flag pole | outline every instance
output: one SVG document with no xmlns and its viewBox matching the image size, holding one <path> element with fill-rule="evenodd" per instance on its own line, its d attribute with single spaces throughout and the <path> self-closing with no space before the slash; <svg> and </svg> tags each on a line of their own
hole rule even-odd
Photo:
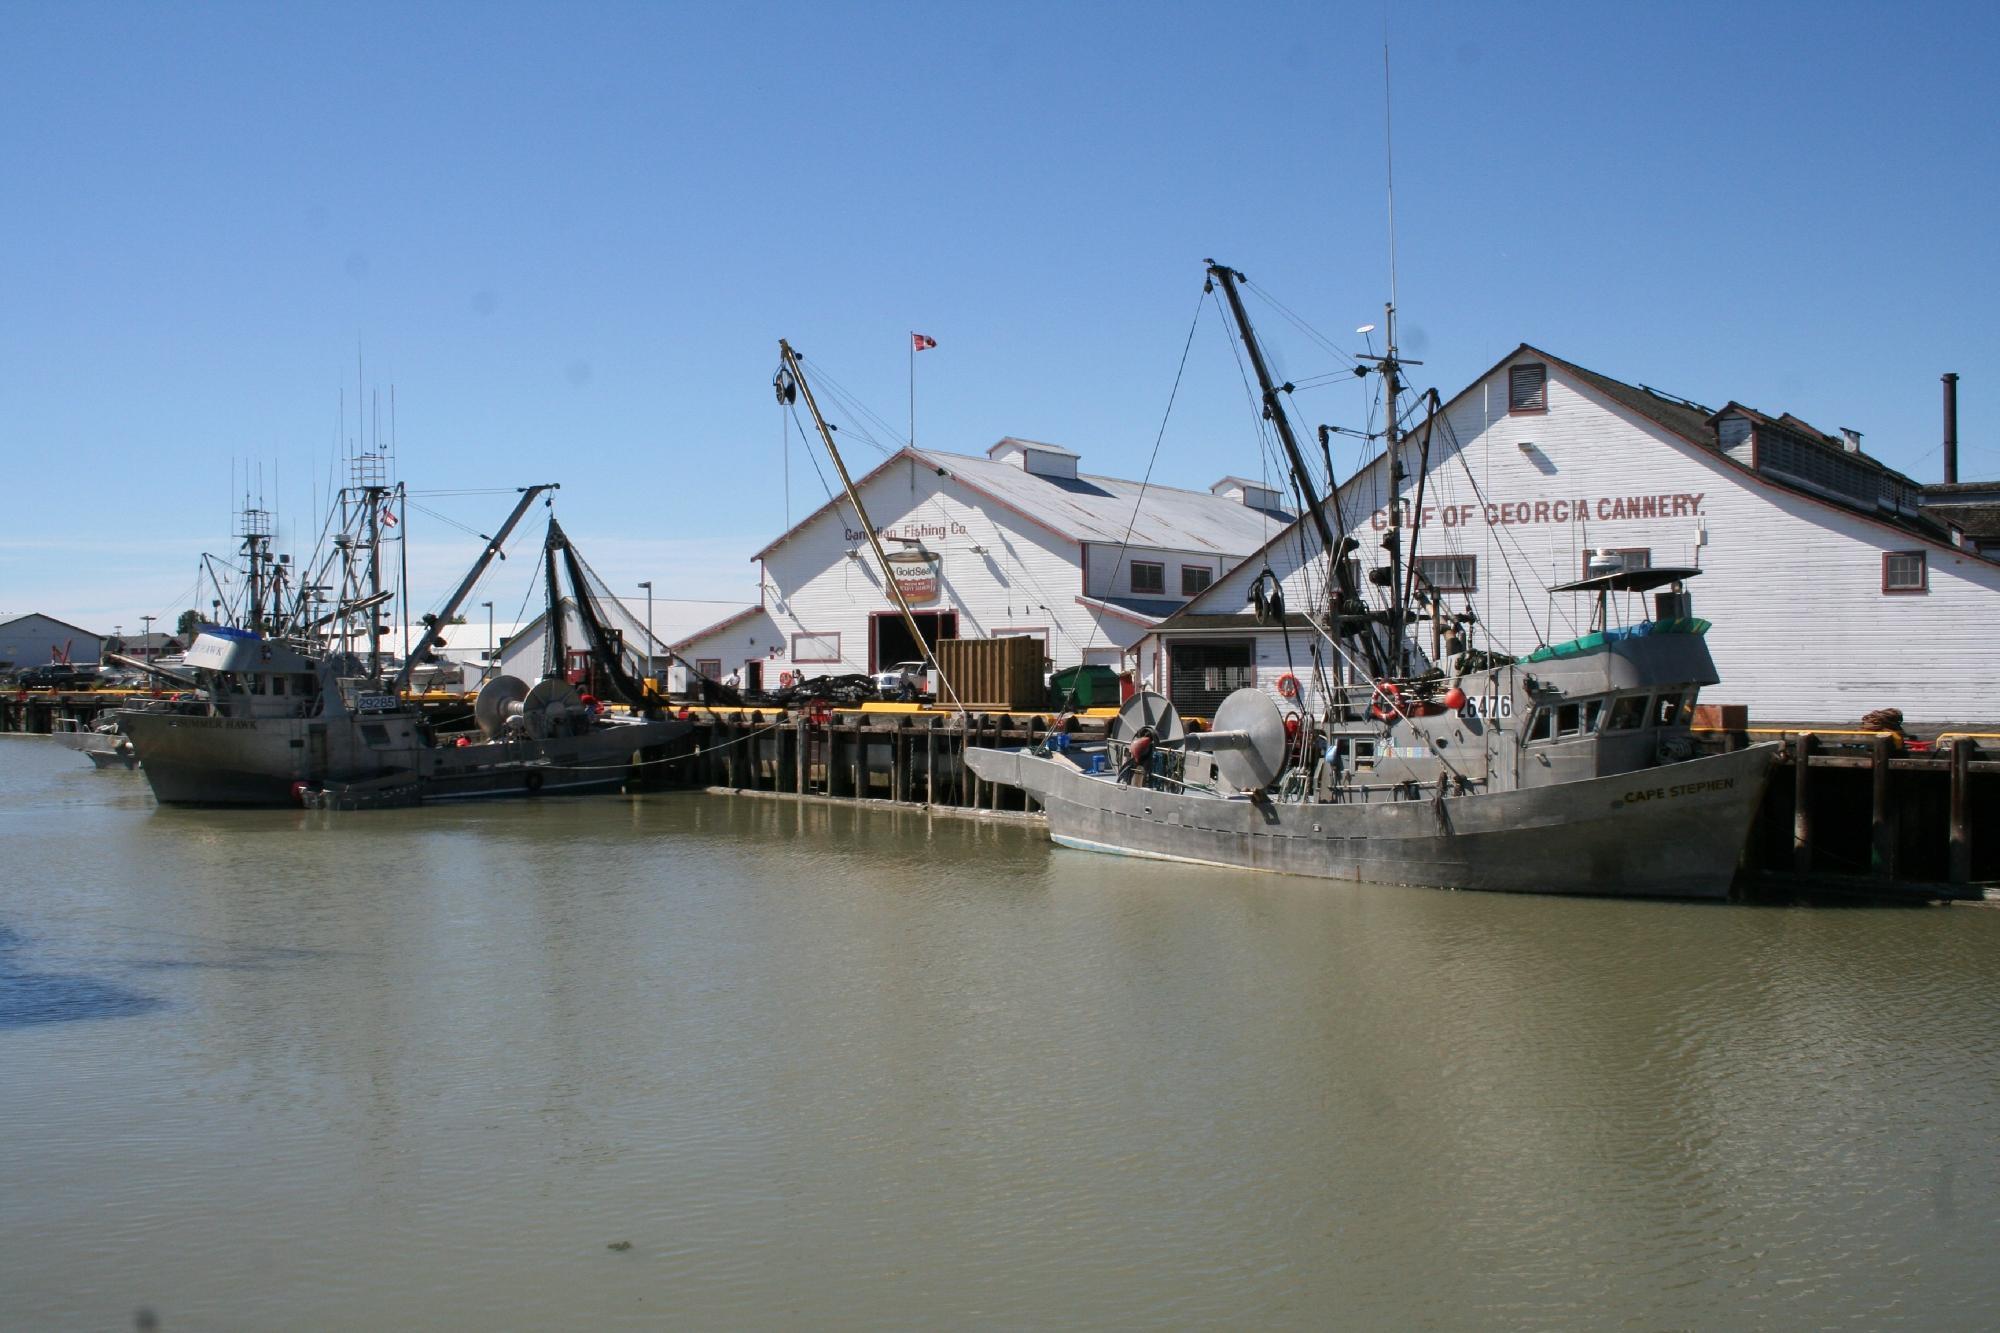
<svg viewBox="0 0 2000 1333">
<path fill-rule="evenodd" d="M 908 376 L 909 398 L 909 443 L 913 449 L 915 441 L 914 424 L 914 363 L 917 338 L 913 331 L 908 342 L 909 370 Z"/>
</svg>

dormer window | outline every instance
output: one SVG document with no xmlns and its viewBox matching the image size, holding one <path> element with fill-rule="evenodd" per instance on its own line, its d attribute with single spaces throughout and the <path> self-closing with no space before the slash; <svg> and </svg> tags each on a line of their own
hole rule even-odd
<svg viewBox="0 0 2000 1333">
<path fill-rule="evenodd" d="M 1134 561 L 1131 567 L 1130 586 L 1134 595 L 1159 595 L 1164 593 L 1164 562 Z"/>
<path fill-rule="evenodd" d="M 1509 413 L 1540 413 L 1547 411 L 1546 388 L 1546 366 L 1540 362 L 1511 366 L 1509 373 L 1510 399 Z"/>
</svg>

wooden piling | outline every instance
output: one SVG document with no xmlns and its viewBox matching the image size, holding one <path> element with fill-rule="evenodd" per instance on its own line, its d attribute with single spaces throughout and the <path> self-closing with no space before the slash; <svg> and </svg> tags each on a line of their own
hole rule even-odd
<svg viewBox="0 0 2000 1333">
<path fill-rule="evenodd" d="M 898 719 L 892 742 L 892 758 L 891 801 L 904 804 L 909 800 L 908 778 L 908 759 L 909 715 L 902 715 Z"/>
<path fill-rule="evenodd" d="M 1815 746 L 1815 737 L 1809 732 L 1797 734 L 1793 739 L 1794 783 L 1794 816 L 1793 849 L 1794 871 L 1806 875 L 1811 872 L 1813 845 L 1810 811 L 1810 757 Z"/>
<path fill-rule="evenodd" d="M 802 715 L 796 719 L 793 727 L 794 747 L 794 768 L 795 794 L 804 795 L 810 790 L 809 771 L 811 752 L 810 724 L 806 716 Z"/>
<path fill-rule="evenodd" d="M 1888 735 L 1877 735 L 1871 739 L 1871 801 L 1872 871 L 1879 877 L 1895 879 L 1897 852 L 1897 821 L 1889 799 L 1890 762 L 1894 744 Z"/>
<path fill-rule="evenodd" d="M 1971 881 L 1972 853 L 1968 815 L 1971 774 L 1970 765 L 1975 742 L 1968 738 L 1959 738 L 1952 743 L 1950 757 L 1949 820 L 1949 881 L 1954 884 L 1966 884 Z"/>
<path fill-rule="evenodd" d="M 936 804 L 937 731 L 940 719 L 934 716 L 927 720 L 925 739 L 926 758 L 925 781 L 925 805 L 932 805 Z"/>
</svg>

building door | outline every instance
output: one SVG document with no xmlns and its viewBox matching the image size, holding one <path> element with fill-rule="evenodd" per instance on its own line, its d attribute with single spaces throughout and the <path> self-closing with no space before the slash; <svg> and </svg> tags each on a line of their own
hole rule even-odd
<svg viewBox="0 0 2000 1333">
<path fill-rule="evenodd" d="M 1223 700 L 1235 689 L 1254 684 L 1254 644 L 1249 641 L 1225 642 L 1169 641 L 1167 645 L 1168 666 L 1168 698 L 1182 715 L 1212 718 Z"/>
<path fill-rule="evenodd" d="M 922 660 L 924 654 L 899 612 L 873 613 L 871 620 L 869 671 L 883 671 L 901 662 Z M 925 641 L 934 650 L 939 640 L 958 638 L 958 619 L 956 611 L 917 611 L 911 615 Z"/>
<path fill-rule="evenodd" d="M 743 676 L 743 689 L 750 693 L 763 693 L 763 659 L 752 659 L 745 662 Z"/>
</svg>

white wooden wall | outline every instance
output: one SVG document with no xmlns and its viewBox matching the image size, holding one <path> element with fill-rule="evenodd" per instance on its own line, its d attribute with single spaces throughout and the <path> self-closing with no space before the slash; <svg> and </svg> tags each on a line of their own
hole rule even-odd
<svg viewBox="0 0 2000 1333">
<path fill-rule="evenodd" d="M 1078 545 L 986 499 L 954 479 L 906 461 L 865 483 L 861 497 L 873 521 L 884 530 L 886 551 L 911 550 L 888 536 L 920 536 L 926 549 L 940 555 L 938 596 L 912 608 L 918 611 L 957 611 L 961 637 L 987 637 L 1013 631 L 1044 631 L 1057 668 L 1078 663 L 1087 647 L 1120 649 L 1137 636 L 1140 627 L 1078 605 L 1082 575 Z M 817 675 L 868 671 L 871 615 L 897 609 L 850 507 L 845 502 L 809 520 L 767 555 L 764 564 L 764 605 L 770 628 L 755 647 L 765 649 L 764 637 L 776 637 L 778 654 L 766 668 L 766 680 L 775 681 L 780 670 L 795 670 Z M 797 662 L 793 655 L 796 635 L 839 634 L 839 662 Z M 748 648 L 738 626 L 718 637 L 692 640 L 681 650 L 688 657 L 730 656 Z"/>
<path fill-rule="evenodd" d="M 1753 721 L 1855 722 L 1872 708 L 1897 707 L 1913 722 L 1979 720 L 2000 715 L 2000 654 L 1994 654 L 1992 627 L 2000 613 L 2000 566 L 1954 548 L 1930 544 L 1847 509 L 1772 486 L 1601 396 L 1550 364 L 1546 414 L 1508 415 L 1506 364 L 1462 395 L 1448 409 L 1451 433 L 1435 441 L 1419 554 L 1468 554 L 1478 557 L 1478 589 L 1471 599 L 1495 648 L 1518 654 L 1586 631 L 1590 610 L 1583 596 L 1547 594 L 1545 587 L 1582 576 L 1585 553 L 1594 548 L 1648 548 L 1653 564 L 1698 563 L 1706 572 L 1688 585 L 1697 615 L 1714 622 L 1708 640 L 1723 680 L 1704 699 L 1748 704 Z M 1341 491 L 1364 566 L 1381 561 L 1382 469 L 1378 461 Z M 1316 558 L 1301 577 L 1298 542 L 1284 540 L 1267 555 L 1295 609 L 1308 604 L 1324 572 Z M 1928 552 L 1929 593 L 1885 594 L 1881 589 L 1883 553 L 1920 549 Z M 1241 611 L 1260 558 L 1253 557 L 1192 605 L 1197 611 Z M 1632 596 L 1614 614 L 1615 623 L 1647 618 L 1651 601 Z M 1274 635 L 1259 635 L 1260 677 Z M 1413 501 L 1417 472 L 1412 458 L 1404 495 Z"/>
</svg>

